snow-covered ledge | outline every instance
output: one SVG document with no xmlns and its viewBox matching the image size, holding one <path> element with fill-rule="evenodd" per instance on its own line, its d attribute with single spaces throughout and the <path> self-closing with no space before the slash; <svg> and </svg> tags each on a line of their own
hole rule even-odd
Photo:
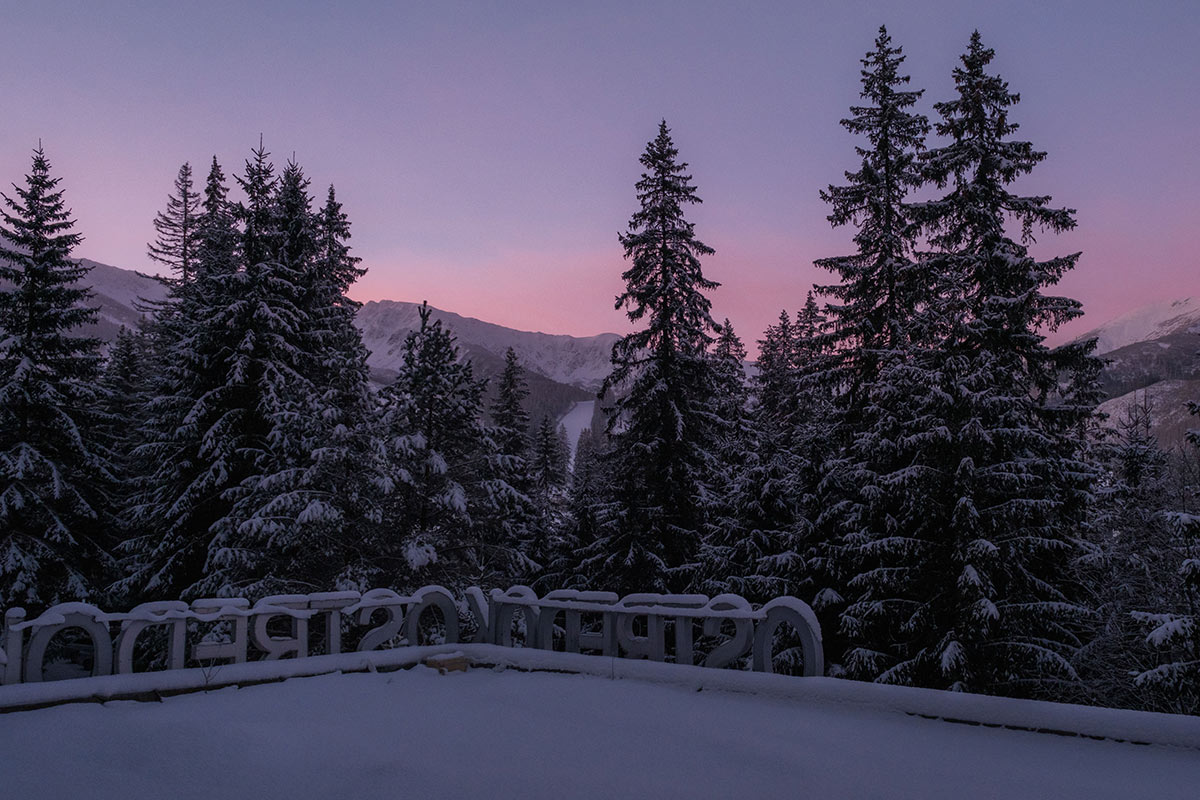
<svg viewBox="0 0 1200 800">
<path fill-rule="evenodd" d="M 0 648 L 0 708 L 108 695 L 187 690 L 250 680 L 265 680 L 342 669 L 342 631 L 359 626 L 357 654 L 391 653 L 362 662 L 372 666 L 402 666 L 411 662 L 425 621 L 439 622 L 439 644 L 457 645 L 464 622 L 471 643 L 550 650 L 690 665 L 696 664 L 695 629 L 720 641 L 702 659 L 702 667 L 723 668 L 748 657 L 754 671 L 773 672 L 777 631 L 786 624 L 798 634 L 805 676 L 819 676 L 823 673 L 820 627 L 810 607 L 794 597 L 780 597 L 756 609 L 740 596 L 636 594 L 622 598 L 606 592 L 553 591 L 541 598 L 524 585 L 486 593 L 473 586 L 458 600 L 444 587 L 428 586 L 406 596 L 387 589 L 265 597 L 253 605 L 241 597 L 143 603 L 127 613 L 108 613 L 85 603 L 59 604 L 31 620 L 20 607 L 6 611 Z M 14 692 L 18 684 L 39 684 L 45 679 L 46 653 L 54 637 L 73 628 L 91 640 L 92 676 L 48 683 L 36 691 Z M 162 628 L 160 661 L 166 670 L 135 673 L 135 644 L 151 628 Z M 324 653 L 315 653 L 309 624 L 316 620 Z"/>
</svg>

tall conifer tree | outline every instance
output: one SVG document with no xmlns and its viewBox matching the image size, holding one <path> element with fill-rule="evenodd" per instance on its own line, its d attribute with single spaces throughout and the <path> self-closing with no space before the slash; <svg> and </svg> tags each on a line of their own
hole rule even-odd
<svg viewBox="0 0 1200 800">
<path fill-rule="evenodd" d="M 102 397 L 95 383 L 100 371 L 99 340 L 79 334 L 79 326 L 96 320 L 97 308 L 86 304 L 93 294 L 83 283 L 89 269 L 70 258 L 81 239 L 56 178 L 39 143 L 23 187 L 14 184 L 15 196 L 4 195 L 0 218 L 0 402 L 0 605 L 22 604 L 41 605 L 70 600 L 93 599 L 101 587 L 109 560 L 103 538 L 110 523 L 107 493 L 114 485 L 108 451 L 101 441 L 99 407 Z"/>
<path fill-rule="evenodd" d="M 951 141 L 923 158 L 926 177 L 951 193 L 918 208 L 918 217 L 935 251 L 921 259 L 936 288 L 917 315 L 907 358 L 875 390 L 875 445 L 894 467 L 873 470 L 887 505 L 861 521 L 859 551 L 866 557 L 851 585 L 856 593 L 842 620 L 854 644 L 847 663 L 853 674 L 886 681 L 975 691 L 1029 694 L 1051 681 L 1075 677 L 1069 659 L 1077 644 L 1073 624 L 1080 610 L 1067 587 L 1066 569 L 1079 528 L 1091 471 L 1079 455 L 1083 429 L 1093 412 L 1098 361 L 1089 355 L 1093 342 L 1046 348 L 1041 330 L 1051 329 L 1081 314 L 1077 301 L 1043 295 L 1076 261 L 1078 254 L 1038 261 L 1027 252 L 1035 228 L 1061 231 L 1074 227 L 1073 211 L 1051 208 L 1049 197 L 1021 197 L 1006 188 L 1045 158 L 1027 142 L 1013 141 L 1008 109 L 1019 100 L 1003 80 L 985 71 L 993 57 L 976 32 L 954 75 L 958 98 L 935 106 L 942 119 L 936 131 Z M 1022 242 L 1010 239 L 1005 226 L 1012 220 L 1020 226 Z"/>
<path fill-rule="evenodd" d="M 307 462 L 298 482 L 305 502 L 297 521 L 299 529 L 297 554 L 306 562 L 297 569 L 308 581 L 360 586 L 373 551 L 360 545 L 382 521 L 383 504 L 391 485 L 378 433 L 374 396 L 370 388 L 366 349 L 353 319 L 360 305 L 345 294 L 364 271 L 349 250 L 350 222 L 330 185 L 325 203 L 312 220 L 314 254 L 307 267 L 305 304 L 309 376 L 314 390 L 307 422 Z"/>
<path fill-rule="evenodd" d="M 156 240 L 148 245 L 148 255 L 152 260 L 169 268 L 174 272 L 177 280 L 187 282 L 194 276 L 197 244 L 197 230 L 201 209 L 202 198 L 194 191 L 192 169 L 186 161 L 180 168 L 174 183 L 174 193 L 168 196 L 166 209 L 157 213 L 153 223 L 157 234 Z"/>
<path fill-rule="evenodd" d="M 499 380 L 497 397 L 491 409 L 492 420 L 495 427 L 494 435 L 499 453 L 512 463 L 508 466 L 514 474 L 513 485 L 523 484 L 526 479 L 520 476 L 526 472 L 529 447 L 529 415 L 524 406 L 529 391 L 524 376 L 524 371 L 514 350 L 510 346 L 505 353 L 505 364 Z"/>
<path fill-rule="evenodd" d="M 524 371 L 514 350 L 508 347 L 505 356 L 505 366 L 500 376 L 496 400 L 491 409 L 492 424 L 488 434 L 493 448 L 484 465 L 484 484 L 491 496 L 479 510 L 476 526 L 482 541 L 493 550 L 497 573 L 493 579 L 497 583 L 525 582 L 534 565 L 541 566 L 543 532 L 536 502 L 531 495 L 529 436 L 529 417 L 525 405 L 528 392 Z"/>
<path fill-rule="evenodd" d="M 885 27 L 881 27 L 873 49 L 862 60 L 861 97 L 866 104 L 851 107 L 852 116 L 841 121 L 843 128 L 866 138 L 866 146 L 856 146 L 855 153 L 861 159 L 858 170 L 845 173 L 847 184 L 829 186 L 819 194 L 833 208 L 828 219 L 834 226 L 855 225 L 855 254 L 821 259 L 815 264 L 836 274 L 841 282 L 818 287 L 821 294 L 832 299 L 827 305 L 831 344 L 820 368 L 839 388 L 839 406 L 851 425 L 882 365 L 903 356 L 915 312 L 928 298 L 930 283 L 912 256 L 919 231 L 907 196 L 925 181 L 918 158 L 930 128 L 927 118 L 911 111 L 923 92 L 904 88 L 911 78 L 900 73 L 905 58 L 900 47 L 894 47 Z"/>
<path fill-rule="evenodd" d="M 420 326 L 406 337 L 403 358 L 396 380 L 381 392 L 382 410 L 381 423 L 395 490 L 388 501 L 381 538 L 381 556 L 375 561 L 376 581 L 408 587 L 434 578 L 447 584 L 466 585 L 469 581 L 494 587 L 510 570 L 512 550 L 481 539 L 478 522 L 491 511 L 487 461 L 494 448 L 481 418 L 483 382 L 475 378 L 471 362 L 461 360 L 454 337 L 424 304 L 420 310 Z"/>
<path fill-rule="evenodd" d="M 237 422 L 235 443 L 245 476 L 225 493 L 234 502 L 229 514 L 217 522 L 202 585 L 207 593 L 256 595 L 285 592 L 316 583 L 314 569 L 336 565 L 332 544 L 324 537 L 310 537 L 303 523 L 328 521 L 337 514 L 306 482 L 310 453 L 325 442 L 316 433 L 313 418 L 317 393 L 312 318 L 311 262 L 316 252 L 308 179 L 293 161 L 277 176 L 261 142 L 237 180 L 246 198 L 239 206 L 241 268 L 233 275 L 233 295 L 214 321 L 239 335 L 235 348 L 223 361 L 225 388 Z"/>
<path fill-rule="evenodd" d="M 173 284 L 166 302 L 157 311 L 153 328 L 159 373 L 152 384 L 143 443 L 134 450 L 134 459 L 145 465 L 129 515 L 134 534 L 122 547 L 126 574 L 116 588 L 130 600 L 193 595 L 204 573 L 214 525 L 229 514 L 233 503 L 227 492 L 246 476 L 236 443 L 239 412 L 230 401 L 223 362 L 237 347 L 241 334 L 220 320 L 236 292 L 235 279 L 238 272 L 238 232 L 224 172 L 214 156 L 206 179 L 197 231 L 195 270 L 191 281 Z"/>
<path fill-rule="evenodd" d="M 613 346 L 613 371 L 604 386 L 621 391 L 608 424 L 614 440 L 613 497 L 604 510 L 602 536 L 587 552 L 586 568 L 598 589 L 620 591 L 682 590 L 688 586 L 697 567 L 696 560 L 712 497 L 713 449 L 721 425 L 710 407 L 715 387 L 712 363 L 708 351 L 716 326 L 710 314 L 711 303 L 705 293 L 719 285 L 703 276 L 700 258 L 715 252 L 696 237 L 693 224 L 684 217 L 685 206 L 701 202 L 664 122 L 640 159 L 645 171 L 636 185 L 640 208 L 631 216 L 628 231 L 619 237 L 630 265 L 623 275 L 627 288 L 617 299 L 616 308 L 626 308 L 631 322 L 645 322 L 646 327 L 622 338 Z"/>
<path fill-rule="evenodd" d="M 845 173 L 847 184 L 828 186 L 820 195 L 833 208 L 828 220 L 835 226 L 855 225 L 855 254 L 817 260 L 816 265 L 834 273 L 841 282 L 819 287 L 828 299 L 829 326 L 822 352 L 802 355 L 808 390 L 818 383 L 830 389 L 829 426 L 818 438 L 830 445 L 816 492 L 816 607 L 828 631 L 827 644 L 840 646 L 837 617 L 844 597 L 861 591 L 845 585 L 850 575 L 867 570 L 864 542 L 887 531 L 896 537 L 903 525 L 906 496 L 917 488 L 905 480 L 905 456 L 891 445 L 900 434 L 895 415 L 905 409 L 911 392 L 922 392 L 927 382 L 913 374 L 910 354 L 921 334 L 915 329 L 918 312 L 924 309 L 933 286 L 913 254 L 919 231 L 907 195 L 924 182 L 918 158 L 930 127 L 925 117 L 911 111 L 923 92 L 905 89 L 910 77 L 901 73 L 905 55 L 882 26 L 872 49 L 862 60 L 860 105 L 851 107 L 852 116 L 841 121 L 843 127 L 867 141 L 854 149 L 861 162 L 857 170 Z M 846 625 L 857 626 L 884 606 L 858 604 Z M 841 654 L 830 652 L 830 663 L 838 664 Z M 888 540 L 904 548 L 902 537 Z M 859 649 L 855 657 L 862 660 L 867 650 Z"/>
</svg>

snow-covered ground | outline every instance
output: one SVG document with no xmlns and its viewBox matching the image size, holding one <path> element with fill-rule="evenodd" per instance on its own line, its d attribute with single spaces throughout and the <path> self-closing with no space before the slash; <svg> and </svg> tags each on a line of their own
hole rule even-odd
<svg viewBox="0 0 1200 800">
<path fill-rule="evenodd" d="M 420 667 L 398 672 L 331 675 L 172 697 L 161 703 L 76 704 L 0 715 L 0 796 L 18 798 L 385 798 L 626 798 L 1085 798 L 1195 798 L 1200 781 L 1200 751 L 956 724 L 870 708 L 592 676 L 480 669 L 440 676 L 432 669 Z"/>
</svg>

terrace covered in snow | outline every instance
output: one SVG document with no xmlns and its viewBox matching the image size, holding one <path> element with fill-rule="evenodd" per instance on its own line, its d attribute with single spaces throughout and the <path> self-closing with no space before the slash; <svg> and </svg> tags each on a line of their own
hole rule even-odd
<svg viewBox="0 0 1200 800">
<path fill-rule="evenodd" d="M 376 797 L 603 798 L 626 797 L 755 798 L 1195 798 L 1200 784 L 1200 722 L 1193 719 L 868 685 L 823 678 L 802 678 L 477 645 L 460 645 L 473 668 L 443 675 L 428 667 L 320 675 L 164 697 L 162 702 L 113 701 L 69 704 L 0 714 L 0 797 L 179 798 L 372 798 Z M 409 648 L 414 660 L 437 648 Z M 2 687 L 10 693 L 36 689 L 31 686 Z M 89 681 L 120 681 L 129 675 Z"/>
</svg>

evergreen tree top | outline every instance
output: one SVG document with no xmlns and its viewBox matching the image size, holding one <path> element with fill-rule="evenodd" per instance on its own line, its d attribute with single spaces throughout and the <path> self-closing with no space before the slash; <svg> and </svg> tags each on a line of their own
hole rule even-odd
<svg viewBox="0 0 1200 800">
<path fill-rule="evenodd" d="M 676 353 L 695 358 L 702 357 L 712 340 L 710 332 L 717 328 L 711 316 L 711 302 L 704 293 L 720 285 L 704 277 L 699 257 L 716 252 L 694 236 L 694 225 L 684 217 L 684 206 L 701 202 L 685 163 L 677 161 L 678 153 L 664 119 L 639 161 L 646 169 L 636 186 L 639 209 L 632 215 L 627 232 L 619 235 L 626 259 L 633 262 L 623 274 L 627 289 L 616 299 L 615 308 L 626 308 L 629 319 L 636 322 L 648 316 L 648 328 L 625 337 L 614 349 L 616 368 L 609 385 L 625 380 L 631 368 L 652 350 L 661 355 Z"/>
<path fill-rule="evenodd" d="M 219 209 L 226 202 L 228 191 L 226 180 L 223 170 L 214 154 L 212 160 L 210 170 L 206 179 L 203 208 L 206 214 L 210 214 Z"/>
<path fill-rule="evenodd" d="M 0 210 L 4 224 L 3 238 L 17 249 L 0 248 L 0 255 L 14 262 L 31 263 L 41 261 L 66 262 L 71 251 L 83 241 L 82 235 L 71 231 L 75 224 L 71 212 L 63 201 L 63 190 L 58 188 L 61 178 L 50 176 L 50 165 L 40 142 L 34 151 L 31 171 L 25 177 L 25 185 L 12 184 L 16 198 L 0 192 L 7 210 Z M 4 278 L 13 279 L 6 273 Z"/>
<path fill-rule="evenodd" d="M 714 350 L 714 355 L 720 360 L 725 360 L 738 364 L 739 369 L 747 354 L 744 344 L 736 333 L 730 320 L 726 317 L 719 327 L 719 333 Z"/>
<path fill-rule="evenodd" d="M 0 208 L 0 278 L 12 284 L 13 290 L 0 292 L 0 332 L 7 334 L 7 357 L 30 357 L 36 362 L 55 361 L 63 371 L 77 370 L 84 361 L 94 362 L 98 340 L 66 333 L 95 319 L 99 309 L 83 305 L 92 295 L 91 289 L 78 283 L 89 269 L 71 258 L 72 251 L 84 238 L 72 229 L 76 223 L 65 204 L 59 178 L 50 176 L 50 164 L 39 142 L 24 186 L 13 184 L 15 197 L 0 192 L 5 207 Z M 85 352 L 90 354 L 86 360 L 76 357 Z"/>
<path fill-rule="evenodd" d="M 158 235 L 155 241 L 147 244 L 147 255 L 151 260 L 164 265 L 176 272 L 180 281 L 186 282 L 192 278 L 195 267 L 196 230 L 201 199 L 194 190 L 192 167 L 185 161 L 180 168 L 174 182 L 174 192 L 168 196 L 166 211 L 159 211 L 156 215 L 153 224 Z"/>
<path fill-rule="evenodd" d="M 869 105 L 851 107 L 852 117 L 841 120 L 840 124 L 852 133 L 866 135 L 873 146 L 878 146 L 890 136 L 905 133 L 890 127 L 885 123 L 909 123 L 908 115 L 901 115 L 901 111 L 914 105 L 923 94 L 923 90 L 904 91 L 899 88 L 910 82 L 910 76 L 900 74 L 900 68 L 905 60 L 902 47 L 892 47 L 892 40 L 885 26 L 881 26 L 875 42 L 875 49 L 867 53 L 862 60 L 860 98 L 870 101 Z M 869 157 L 872 151 L 858 146 L 857 151 L 860 157 Z M 923 116 L 916 116 L 913 121 L 925 120 Z"/>
<path fill-rule="evenodd" d="M 1040 296 L 1041 288 L 1055 284 L 1077 262 L 1078 253 L 1037 262 L 1029 256 L 1027 246 L 1034 241 L 1033 228 L 1059 232 L 1075 228 L 1074 209 L 1051 207 L 1051 196 L 1022 196 L 1009 191 L 1009 184 L 1030 171 L 1047 156 L 1028 142 L 1009 138 L 1019 127 L 1008 119 L 1008 109 L 1020 100 L 1003 79 L 986 71 L 995 54 L 975 31 L 954 75 L 957 98 L 934 105 L 943 120 L 935 127 L 940 135 L 952 137 L 948 144 L 923 154 L 927 176 L 939 186 L 951 185 L 947 196 L 920 205 L 918 215 L 941 262 L 949 258 L 958 267 L 940 269 L 952 280 L 966 280 L 969 289 L 955 289 L 951 294 L 969 293 L 975 304 L 976 324 L 1002 330 L 1040 345 L 1042 337 L 1035 332 L 1043 326 L 1052 329 L 1082 313 L 1076 300 Z M 1020 242 L 1011 240 L 1005 227 L 1013 220 L 1021 226 Z M 1008 298 L 1025 298 L 1022 303 L 1010 303 Z"/>
<path fill-rule="evenodd" d="M 71 251 L 83 238 L 72 230 L 75 223 L 40 143 L 23 186 L 14 184 L 14 195 L 0 193 L 4 201 L 0 211 L 0 605 L 50 603 L 89 598 L 103 581 L 102 569 L 110 564 L 103 550 L 111 521 L 106 496 L 114 480 L 101 432 L 103 390 L 97 386 L 100 340 L 80 335 L 79 326 L 94 321 L 98 310 L 85 304 L 92 292 L 81 281 L 89 269 L 71 258 Z"/>
<path fill-rule="evenodd" d="M 282 235 L 277 226 L 277 215 L 274 201 L 278 179 L 275 175 L 275 168 L 261 142 L 252 152 L 252 157 L 245 162 L 245 175 L 235 177 L 246 197 L 245 202 L 238 206 L 237 215 L 243 226 L 242 237 L 242 247 L 247 266 L 252 266 L 272 260 L 278 252 L 279 244 Z"/>
<path fill-rule="evenodd" d="M 351 236 L 349 217 L 344 211 L 341 203 L 337 199 L 334 186 L 331 184 L 328 189 L 326 200 L 316 217 L 317 256 L 328 278 L 334 282 L 339 292 L 344 293 L 355 281 L 366 273 L 366 269 L 359 266 L 361 258 L 350 254 L 350 248 L 347 243 Z"/>
<path fill-rule="evenodd" d="M 312 199 L 308 192 L 310 182 L 299 165 L 293 160 L 289 160 L 279 178 L 275 201 L 282 239 L 280 243 L 280 255 L 287 264 L 299 267 L 306 264 L 317 248 L 311 205 Z"/>
<path fill-rule="evenodd" d="M 925 181 L 918 159 L 930 128 L 927 118 L 911 111 L 923 91 L 904 89 L 911 79 L 900 72 L 905 58 L 900 47 L 894 46 L 886 28 L 881 27 L 874 47 L 862 60 L 860 97 L 867 102 L 851 107 L 852 116 L 840 122 L 850 133 L 866 137 L 867 144 L 855 146 L 860 168 L 845 173 L 846 184 L 827 186 L 819 195 L 832 207 L 828 219 L 834 227 L 850 224 L 858 226 L 854 236 L 855 254 L 819 259 L 815 264 L 840 276 L 840 283 L 818 287 L 821 294 L 833 300 L 827 308 L 833 322 L 828 344 L 834 363 L 826 370 L 833 379 L 854 383 L 858 379 L 845 372 L 858 370 L 850 351 L 887 349 L 904 343 L 906 321 L 928 297 L 930 281 L 909 266 L 919 230 L 907 195 Z M 860 365 L 867 375 L 874 371 L 876 359 L 869 357 Z"/>
<path fill-rule="evenodd" d="M 929 204 L 934 215 L 942 216 L 933 244 L 943 249 L 979 246 L 984 238 L 1004 238 L 1004 212 L 1010 213 L 1022 223 L 1022 239 L 1027 243 L 1033 241 L 1032 226 L 1059 232 L 1075 227 L 1074 209 L 1049 209 L 1050 196 L 1019 197 L 1004 190 L 1003 186 L 1028 173 L 1048 155 L 1035 149 L 1030 142 L 1007 139 L 1020 127 L 1009 120 L 1008 109 L 1019 102 L 1020 96 L 1009 91 L 1007 81 L 985 71 L 994 57 L 994 50 L 984 47 L 978 31 L 973 32 L 966 54 L 961 55 L 962 65 L 953 71 L 957 97 L 934 105 L 942 120 L 935 126 L 937 134 L 952 138 L 951 144 L 928 152 L 925 159 L 926 175 L 941 187 L 953 182 L 956 190 L 941 202 Z M 945 213 L 957 208 L 958 214 Z"/>
<path fill-rule="evenodd" d="M 698 254 L 710 254 L 714 251 L 693 238 L 693 226 L 683 219 L 683 205 L 703 202 L 697 194 L 686 162 L 677 162 L 678 151 L 674 144 L 665 120 L 660 122 L 658 134 L 647 146 L 639 161 L 646 170 L 636 185 L 637 195 L 641 208 L 633 214 L 629 225 L 630 231 L 625 237 L 633 236 L 635 231 L 643 231 L 658 238 L 653 241 L 662 246 L 668 242 L 682 246 Z"/>
<path fill-rule="evenodd" d="M 499 380 L 497 397 L 492 408 L 492 418 L 497 428 L 495 438 L 502 454 L 511 455 L 523 455 L 527 447 L 529 416 L 524 407 L 524 402 L 529 393 L 524 376 L 524 371 L 514 350 L 511 346 L 505 352 L 505 365 Z"/>
</svg>

